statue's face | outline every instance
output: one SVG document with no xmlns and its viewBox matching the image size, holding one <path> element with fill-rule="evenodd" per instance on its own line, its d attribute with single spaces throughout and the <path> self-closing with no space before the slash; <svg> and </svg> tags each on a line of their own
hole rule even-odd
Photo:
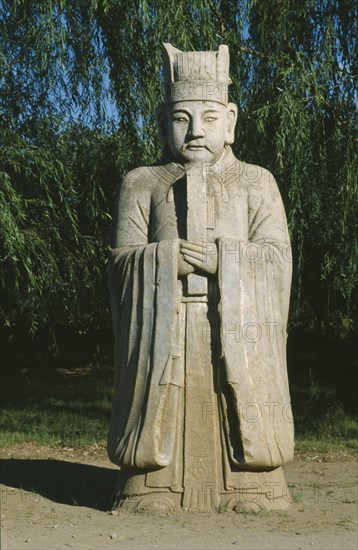
<svg viewBox="0 0 358 550">
<path fill-rule="evenodd" d="M 171 152 L 176 159 L 182 163 L 195 162 L 213 163 L 217 161 L 223 152 L 225 144 L 233 142 L 233 132 L 236 120 L 236 107 L 232 104 L 225 106 L 217 102 L 205 101 L 179 101 L 167 107 L 166 126 L 166 137 Z"/>
</svg>

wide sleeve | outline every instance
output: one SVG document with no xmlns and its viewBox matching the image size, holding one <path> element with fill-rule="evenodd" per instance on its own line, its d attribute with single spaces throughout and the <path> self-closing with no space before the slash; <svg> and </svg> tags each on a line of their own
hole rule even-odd
<svg viewBox="0 0 358 550">
<path fill-rule="evenodd" d="M 115 375 L 114 396 L 108 441 L 108 453 L 111 460 L 122 467 L 152 468 L 169 464 L 172 459 L 176 428 L 176 414 L 179 388 L 169 383 L 160 383 L 164 379 L 171 380 L 166 374 L 171 368 L 174 326 L 176 314 L 176 282 L 177 278 L 176 245 L 175 241 L 148 242 L 151 197 L 149 183 L 141 173 L 125 178 L 116 205 L 112 231 L 109 273 L 109 282 L 115 345 L 114 350 Z"/>
<path fill-rule="evenodd" d="M 293 458 L 293 430 L 286 362 L 286 329 L 290 291 L 292 265 L 290 244 L 283 204 L 274 178 L 267 171 L 263 171 L 260 180 L 247 194 L 247 204 L 248 236 L 247 240 L 219 239 L 219 269 L 221 343 L 226 382 L 223 386 L 221 404 L 228 451 L 232 463 L 239 467 L 256 469 L 268 469 L 276 467 Z"/>
</svg>

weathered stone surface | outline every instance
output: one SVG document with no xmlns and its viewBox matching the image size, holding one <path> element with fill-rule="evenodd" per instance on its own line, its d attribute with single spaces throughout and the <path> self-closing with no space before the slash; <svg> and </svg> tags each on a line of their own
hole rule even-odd
<svg viewBox="0 0 358 550">
<path fill-rule="evenodd" d="M 237 107 L 227 101 L 229 54 L 226 46 L 221 46 L 218 52 L 181 52 L 170 45 L 164 45 L 166 104 L 159 111 L 159 126 L 164 148 L 160 163 L 129 172 L 121 184 L 114 216 L 111 247 L 110 284 L 115 346 L 115 391 L 108 443 L 109 458 L 122 468 L 114 492 L 114 506 L 161 511 L 178 507 L 190 510 L 202 510 L 224 507 L 242 510 L 281 509 L 287 506 L 287 491 L 282 465 L 293 456 L 293 428 L 286 368 L 286 331 L 292 267 L 288 232 L 283 205 L 275 180 L 267 170 L 237 160 L 231 151 L 237 114 Z"/>
</svg>

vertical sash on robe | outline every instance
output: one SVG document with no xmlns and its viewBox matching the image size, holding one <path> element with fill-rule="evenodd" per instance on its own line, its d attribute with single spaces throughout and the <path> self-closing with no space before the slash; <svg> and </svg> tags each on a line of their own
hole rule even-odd
<svg viewBox="0 0 358 550">
<path fill-rule="evenodd" d="M 185 165 L 187 184 L 187 241 L 196 241 L 206 242 L 207 210 L 206 183 L 203 164 L 196 164 L 192 165 Z M 192 273 L 187 276 L 188 290 L 188 294 L 194 296 L 201 296 L 207 294 L 207 278 L 201 274 Z"/>
</svg>

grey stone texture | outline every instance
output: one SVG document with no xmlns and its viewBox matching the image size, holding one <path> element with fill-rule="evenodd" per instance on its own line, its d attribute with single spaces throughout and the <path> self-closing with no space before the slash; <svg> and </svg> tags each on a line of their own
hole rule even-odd
<svg viewBox="0 0 358 550">
<path fill-rule="evenodd" d="M 165 104 L 158 109 L 158 120 L 164 155 L 158 163 L 136 169 L 126 175 L 120 186 L 113 222 L 110 261 L 110 285 L 115 347 L 115 390 L 108 442 L 109 459 L 121 467 L 112 505 L 136 509 L 165 510 L 175 508 L 197 511 L 224 507 L 237 510 L 284 509 L 290 504 L 282 465 L 293 458 L 293 426 L 286 366 L 286 333 L 292 266 L 290 245 L 284 209 L 277 185 L 272 175 L 265 169 L 236 159 L 231 149 L 237 115 L 237 107 L 228 101 L 229 55 L 227 46 L 221 46 L 217 52 L 182 52 L 166 43 L 163 50 L 165 85 Z"/>
</svg>

